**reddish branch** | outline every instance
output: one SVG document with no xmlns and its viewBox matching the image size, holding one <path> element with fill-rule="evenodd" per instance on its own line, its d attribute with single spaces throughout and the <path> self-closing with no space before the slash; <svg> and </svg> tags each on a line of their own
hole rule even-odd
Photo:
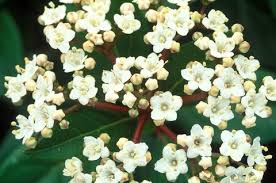
<svg viewBox="0 0 276 183">
<path fill-rule="evenodd" d="M 134 143 L 138 143 L 140 141 L 143 129 L 144 126 L 148 118 L 148 114 L 146 112 L 142 112 L 138 117 L 136 130 L 135 131 L 133 137 L 133 139 L 132 139 Z"/>
<path fill-rule="evenodd" d="M 209 95 L 205 92 L 201 92 L 199 93 L 191 95 L 183 96 L 182 95 L 183 104 L 188 104 L 200 101 L 206 99 L 208 96 Z"/>
<path fill-rule="evenodd" d="M 82 106 L 80 104 L 76 104 L 72 106 L 64 110 L 63 110 L 65 114 L 68 114 L 76 111 L 80 109 L 79 108 Z"/>
<path fill-rule="evenodd" d="M 105 55 L 111 62 L 113 64 L 117 63 L 116 62 L 116 57 L 117 57 L 113 51 L 113 44 L 105 44 L 107 45 L 99 46 L 97 47 L 96 50 L 101 53 Z"/>
<path fill-rule="evenodd" d="M 176 134 L 169 129 L 169 128 L 164 125 L 162 126 L 157 127 L 157 129 L 173 141 L 176 142 L 177 142 L 177 138 Z"/>
<path fill-rule="evenodd" d="M 102 102 L 97 102 L 95 103 L 89 104 L 87 105 L 96 108 L 94 109 L 99 109 L 108 110 L 120 112 L 128 112 L 129 109 L 126 107 L 114 104 Z"/>
</svg>

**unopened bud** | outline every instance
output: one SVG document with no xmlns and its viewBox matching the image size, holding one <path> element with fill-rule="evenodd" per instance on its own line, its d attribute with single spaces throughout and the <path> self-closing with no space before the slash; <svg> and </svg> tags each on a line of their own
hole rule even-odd
<svg viewBox="0 0 276 183">
<path fill-rule="evenodd" d="M 148 151 L 146 154 L 146 161 L 149 162 L 152 160 L 152 156 L 150 152 Z"/>
<path fill-rule="evenodd" d="M 236 45 L 238 45 L 244 41 L 244 38 L 242 33 L 240 32 L 235 32 L 232 37 L 232 38 L 234 41 Z"/>
<path fill-rule="evenodd" d="M 91 70 L 95 68 L 96 64 L 96 63 L 95 59 L 90 57 L 91 58 L 87 58 L 85 61 L 85 68 L 89 70 Z"/>
<path fill-rule="evenodd" d="M 240 24 L 234 24 L 231 28 L 231 29 L 233 33 L 238 32 L 243 32 L 244 31 L 244 27 Z"/>
<path fill-rule="evenodd" d="M 220 156 L 217 161 L 218 164 L 224 166 L 230 165 L 229 164 L 229 157 L 225 156 Z"/>
<path fill-rule="evenodd" d="M 149 104 L 149 101 L 147 99 L 143 99 L 143 98 L 139 100 L 138 106 L 139 108 L 144 110 L 148 108 Z"/>
<path fill-rule="evenodd" d="M 55 111 L 53 115 L 53 119 L 58 120 L 56 121 L 61 121 L 65 116 L 64 112 L 62 112 L 64 111 L 60 109 L 60 110 Z"/>
<path fill-rule="evenodd" d="M 68 12 L 66 18 L 69 23 L 74 24 L 76 23 L 79 18 L 79 16 L 77 12 Z"/>
<path fill-rule="evenodd" d="M 121 14 L 125 15 L 129 14 L 134 13 L 135 9 L 134 5 L 131 3 L 124 3 L 120 6 L 120 10 Z"/>
<path fill-rule="evenodd" d="M 68 129 L 69 127 L 69 123 L 70 125 L 69 121 L 65 120 L 63 120 L 59 123 L 60 129 L 65 130 L 63 129 Z"/>
<path fill-rule="evenodd" d="M 241 97 L 237 96 L 231 96 L 231 98 L 230 99 L 232 104 L 235 104 L 240 103 L 241 99 Z"/>
<path fill-rule="evenodd" d="M 151 79 L 151 78 L 147 80 L 145 84 L 145 86 L 146 86 L 148 90 L 152 91 L 157 89 L 158 87 L 158 81 L 155 79 Z"/>
<path fill-rule="evenodd" d="M 119 149 L 122 149 L 125 143 L 129 141 L 128 140 L 127 138 L 120 138 L 118 142 L 116 144 Z"/>
<path fill-rule="evenodd" d="M 44 128 L 41 132 L 42 137 L 47 138 L 51 138 L 53 134 L 53 130 L 48 128 Z"/>
<path fill-rule="evenodd" d="M 90 41 L 89 40 L 83 43 L 83 48 L 86 52 L 91 53 L 93 52 L 94 48 L 94 44 Z"/>
<path fill-rule="evenodd" d="M 252 89 L 256 89 L 256 88 L 255 84 L 251 81 L 247 81 L 245 82 L 244 83 L 244 88 L 246 92 L 247 90 L 247 92 Z"/>
<path fill-rule="evenodd" d="M 30 79 L 26 81 L 25 84 L 26 90 L 32 92 L 36 89 L 36 82 L 34 80 Z"/>
<path fill-rule="evenodd" d="M 237 113 L 241 114 L 245 112 L 245 109 L 243 105 L 241 104 L 237 104 L 235 110 Z"/>
<path fill-rule="evenodd" d="M 109 42 L 109 43 L 113 42 L 116 36 L 114 32 L 112 31 L 108 31 L 103 33 L 103 38 L 105 42 Z"/>
<path fill-rule="evenodd" d="M 180 43 L 175 41 L 173 41 L 170 49 L 171 53 L 178 53 L 180 50 Z"/>
<path fill-rule="evenodd" d="M 191 14 L 191 19 L 196 23 L 200 23 L 202 18 L 202 15 L 197 11 L 193 12 Z"/>
<path fill-rule="evenodd" d="M 147 11 L 145 16 L 150 23 L 154 23 L 158 21 L 157 20 L 158 12 L 152 9 L 151 9 Z"/>
<path fill-rule="evenodd" d="M 106 144 L 108 144 L 110 142 L 111 138 L 107 133 L 104 133 L 100 134 L 99 138 Z"/>
<path fill-rule="evenodd" d="M 130 81 L 135 85 L 140 85 L 142 83 L 143 79 L 142 75 L 140 74 L 135 74 L 131 77 Z"/>
<path fill-rule="evenodd" d="M 226 129 L 228 125 L 227 121 L 221 121 L 218 126 L 219 129 L 221 130 L 225 130 Z"/>
<path fill-rule="evenodd" d="M 128 112 L 128 113 L 131 118 L 135 118 L 138 117 L 139 113 L 140 112 L 136 109 L 130 109 Z"/>
<path fill-rule="evenodd" d="M 195 32 L 192 37 L 193 40 L 196 41 L 204 36 L 203 35 L 201 32 Z"/>
<path fill-rule="evenodd" d="M 206 170 L 207 169 L 210 167 L 212 167 L 212 161 L 211 157 L 201 157 L 201 159 L 198 164 L 204 169 Z"/>
<path fill-rule="evenodd" d="M 219 93 L 220 90 L 215 86 L 212 86 L 209 92 L 209 96 L 210 95 L 214 97 L 216 97 Z"/>
<path fill-rule="evenodd" d="M 184 86 L 184 93 L 186 93 L 188 95 L 192 95 L 194 91 L 195 90 L 191 90 L 187 84 L 185 85 Z"/>
<path fill-rule="evenodd" d="M 200 183 L 200 179 L 196 176 L 194 176 L 188 179 L 188 183 Z"/>
<path fill-rule="evenodd" d="M 177 144 L 181 145 L 183 147 L 187 146 L 187 140 L 188 142 L 187 135 L 183 134 L 184 135 L 177 135 Z"/>
<path fill-rule="evenodd" d="M 164 125 L 165 121 L 166 120 L 153 120 L 153 121 L 156 126 L 160 126 Z"/>
<path fill-rule="evenodd" d="M 239 45 L 239 49 L 241 53 L 247 53 L 249 51 L 250 47 L 251 47 L 249 43 L 245 41 L 244 41 Z"/>
<path fill-rule="evenodd" d="M 157 73 L 157 79 L 160 80 L 167 80 L 168 76 L 169 76 L 169 72 L 164 68 L 160 69 Z"/>
<path fill-rule="evenodd" d="M 220 176 L 220 177 L 225 175 L 225 171 L 226 167 L 221 165 L 216 165 L 215 167 L 215 171 L 216 175 Z"/>
<path fill-rule="evenodd" d="M 231 58 L 223 58 L 223 66 L 226 67 L 232 67 L 234 64 L 234 60 Z"/>
<path fill-rule="evenodd" d="M 197 112 L 201 114 L 202 113 L 203 113 L 205 109 L 208 104 L 204 102 L 200 101 L 196 106 Z"/>
<path fill-rule="evenodd" d="M 31 138 L 27 139 L 25 143 L 24 143 L 26 147 L 30 149 L 34 149 L 36 146 L 37 145 L 37 141 L 35 137 L 29 137 Z"/>
<path fill-rule="evenodd" d="M 54 94 L 53 98 L 52 99 L 52 103 L 57 104 L 55 105 L 59 106 L 65 102 L 65 99 L 63 93 L 57 93 L 59 94 Z"/>
</svg>

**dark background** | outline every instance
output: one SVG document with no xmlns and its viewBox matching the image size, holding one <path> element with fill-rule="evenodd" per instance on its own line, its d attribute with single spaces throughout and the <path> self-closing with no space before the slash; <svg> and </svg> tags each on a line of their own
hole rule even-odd
<svg viewBox="0 0 276 183">
<path fill-rule="evenodd" d="M 222 11 L 229 17 L 231 23 L 235 23 L 239 22 L 245 26 L 245 37 L 252 45 L 252 49 L 251 53 L 261 61 L 261 65 L 269 69 L 274 72 L 276 72 L 276 48 L 275 44 L 276 38 L 276 0 L 216 0 L 218 1 L 211 6 Z M 44 5 L 49 1 L 46 0 L 9 0 L 4 3 L 0 4 L 0 9 L 8 10 L 15 20 L 22 38 L 24 49 L 24 55 L 29 57 L 34 53 L 38 54 L 41 53 L 46 53 L 50 50 L 42 31 L 42 27 L 37 22 L 38 15 L 42 13 Z M 17 113 L 16 109 L 3 97 L 0 100 L 0 142 L 8 131 L 10 123 L 15 117 Z M 276 159 L 272 159 L 268 165 L 268 170 L 265 174 L 264 183 L 270 183 L 275 182 L 276 176 L 273 171 L 273 167 L 276 167 Z M 269 148 L 271 154 L 276 154 L 276 141 L 269 144 L 266 144 Z M 270 133 L 276 133 L 276 132 L 267 132 Z"/>
</svg>

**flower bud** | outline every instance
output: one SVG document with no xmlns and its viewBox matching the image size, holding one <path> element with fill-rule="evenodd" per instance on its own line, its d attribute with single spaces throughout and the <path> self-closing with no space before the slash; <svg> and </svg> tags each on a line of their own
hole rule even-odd
<svg viewBox="0 0 276 183">
<path fill-rule="evenodd" d="M 65 120 L 63 120 L 59 123 L 60 129 L 65 130 L 63 129 L 68 129 L 69 127 L 69 123 L 70 125 L 69 121 Z"/>
<path fill-rule="evenodd" d="M 180 50 L 180 43 L 175 41 L 173 41 L 170 49 L 171 53 L 178 53 Z"/>
<path fill-rule="evenodd" d="M 40 54 L 36 56 L 36 64 L 39 66 L 44 66 L 45 62 L 49 61 L 48 60 L 48 56 L 45 54 Z"/>
<path fill-rule="evenodd" d="M 246 92 L 247 90 L 247 92 L 252 89 L 256 89 L 256 88 L 255 84 L 251 81 L 247 81 L 245 82 L 244 83 L 244 88 Z"/>
<path fill-rule="evenodd" d="M 243 105 L 241 104 L 237 104 L 235 110 L 237 113 L 241 114 L 245 112 L 245 109 Z"/>
<path fill-rule="evenodd" d="M 63 110 L 60 109 L 60 110 L 55 111 L 53 115 L 53 119 L 58 120 L 56 121 L 61 121 L 65 116 L 65 112 L 64 114 Z"/>
<path fill-rule="evenodd" d="M 55 81 L 56 80 L 56 76 L 54 72 L 50 71 L 46 71 L 44 74 L 44 78 L 45 77 L 51 80 L 51 81 Z"/>
<path fill-rule="evenodd" d="M 232 104 L 235 104 L 240 103 L 241 99 L 241 97 L 237 96 L 231 96 L 231 98 L 230 99 Z"/>
<path fill-rule="evenodd" d="M 35 137 L 30 137 L 30 138 L 26 140 L 24 144 L 25 144 L 26 147 L 30 149 L 34 149 L 36 147 L 37 143 L 37 141 Z"/>
<path fill-rule="evenodd" d="M 149 106 L 149 101 L 146 99 L 143 98 L 139 100 L 138 106 L 139 108 L 144 110 L 148 108 Z"/>
<path fill-rule="evenodd" d="M 226 167 L 221 165 L 216 165 L 215 167 L 215 171 L 216 175 L 220 176 L 220 177 L 225 175 L 225 171 Z"/>
<path fill-rule="evenodd" d="M 164 125 L 165 121 L 166 120 L 153 120 L 153 121 L 156 126 L 160 126 Z"/>
<path fill-rule="evenodd" d="M 90 41 L 89 40 L 83 43 L 83 48 L 86 52 L 91 53 L 93 52 L 94 48 L 94 44 Z"/>
<path fill-rule="evenodd" d="M 108 144 L 110 142 L 111 138 L 109 135 L 110 134 L 105 133 L 101 133 L 103 134 L 100 134 L 99 138 L 106 144 Z"/>
<path fill-rule="evenodd" d="M 116 144 L 119 149 L 122 149 L 125 143 L 129 141 L 128 140 L 127 138 L 120 138 L 118 142 Z"/>
<path fill-rule="evenodd" d="M 226 67 L 232 67 L 234 64 L 234 60 L 231 58 L 223 58 L 223 66 Z"/>
<path fill-rule="evenodd" d="M 219 90 L 216 86 L 212 86 L 209 92 L 209 96 L 210 95 L 214 97 L 218 96 L 219 92 Z"/>
<path fill-rule="evenodd" d="M 192 95 L 194 91 L 195 90 L 191 90 L 187 84 L 185 85 L 184 86 L 184 93 L 188 95 Z"/>
<path fill-rule="evenodd" d="M 32 92 L 36 89 L 36 82 L 34 80 L 30 79 L 26 81 L 25 84 L 26 90 Z"/>
<path fill-rule="evenodd" d="M 152 160 L 152 156 L 150 152 L 148 151 L 146 154 L 146 161 L 149 162 Z"/>
<path fill-rule="evenodd" d="M 150 23 L 154 23 L 158 21 L 157 20 L 158 12 L 152 9 L 151 9 L 147 11 L 145 15 L 145 16 Z"/>
<path fill-rule="evenodd" d="M 146 86 L 148 90 L 152 91 L 157 89 L 158 87 L 158 81 L 155 79 L 151 79 L 151 78 L 147 80 L 145 84 L 145 86 Z"/>
<path fill-rule="evenodd" d="M 87 58 L 84 63 L 85 63 L 85 68 L 89 70 L 93 70 L 95 67 L 96 63 L 95 59 L 90 57 L 91 58 Z"/>
<path fill-rule="evenodd" d="M 135 85 L 139 85 L 142 84 L 143 78 L 141 74 L 135 74 L 131 77 L 130 81 Z"/>
<path fill-rule="evenodd" d="M 244 27 L 240 24 L 234 24 L 231 28 L 231 29 L 233 33 L 238 32 L 243 32 L 244 31 Z"/>
<path fill-rule="evenodd" d="M 200 32 L 196 32 L 192 35 L 192 39 L 195 41 L 199 40 L 197 39 L 203 38 L 203 34 Z"/>
<path fill-rule="evenodd" d="M 66 18 L 69 23 L 74 24 L 78 21 L 79 17 L 78 13 L 76 12 L 68 12 Z"/>
<path fill-rule="evenodd" d="M 218 164 L 224 166 L 230 165 L 229 164 L 229 157 L 225 156 L 220 156 L 217 161 Z"/>
<path fill-rule="evenodd" d="M 123 99 L 122 104 L 128 107 L 128 108 L 132 108 L 135 103 L 137 99 L 135 95 L 134 96 L 131 92 L 127 92 L 123 97 Z"/>
<path fill-rule="evenodd" d="M 267 168 L 266 165 L 260 165 L 256 164 L 254 168 L 258 171 L 260 171 L 265 172 Z"/>
<path fill-rule="evenodd" d="M 160 80 L 167 80 L 168 76 L 169 76 L 169 72 L 164 68 L 161 68 L 157 73 L 157 79 Z"/>
<path fill-rule="evenodd" d="M 244 119 L 242 121 L 242 125 L 246 127 L 246 128 L 250 128 L 256 126 L 256 117 L 254 116 L 252 117 L 244 117 Z"/>
<path fill-rule="evenodd" d="M 218 126 L 219 129 L 221 130 L 225 130 L 227 128 L 228 124 L 228 122 L 226 121 L 221 121 Z"/>
<path fill-rule="evenodd" d="M 44 128 L 41 132 L 42 137 L 47 138 L 51 138 L 53 134 L 53 130 L 48 128 Z"/>
<path fill-rule="evenodd" d="M 150 0 L 138 0 L 136 3 L 138 4 L 138 8 L 141 10 L 145 10 L 149 9 L 151 3 Z"/>
<path fill-rule="evenodd" d="M 197 11 L 193 12 L 191 14 L 191 20 L 195 22 L 196 23 L 200 23 L 202 18 L 202 15 Z"/>
<path fill-rule="evenodd" d="M 52 103 L 57 104 L 55 105 L 59 106 L 65 102 L 65 99 L 63 93 L 57 93 L 59 94 L 54 94 L 53 98 L 52 99 Z"/>
<path fill-rule="evenodd" d="M 232 38 L 234 41 L 236 45 L 238 45 L 244 41 L 243 34 L 240 32 L 235 32 L 232 37 Z"/>
<path fill-rule="evenodd" d="M 113 42 L 116 36 L 116 34 L 112 31 L 108 31 L 103 33 L 103 38 L 105 42 L 109 42 L 109 43 Z"/>
<path fill-rule="evenodd" d="M 196 176 L 194 176 L 188 179 L 188 183 L 200 183 L 200 179 Z"/>
<path fill-rule="evenodd" d="M 199 114 L 203 113 L 205 109 L 208 104 L 204 102 L 200 101 L 196 106 L 197 111 Z"/>
<path fill-rule="evenodd" d="M 250 47 L 251 47 L 249 43 L 245 41 L 243 41 L 239 46 L 239 51 L 242 53 L 247 53 L 249 51 Z"/>
<path fill-rule="evenodd" d="M 206 170 L 207 169 L 210 167 L 212 167 L 212 161 L 211 157 L 201 157 L 201 159 L 198 164 L 204 169 Z"/>
<path fill-rule="evenodd" d="M 125 15 L 130 14 L 135 12 L 135 8 L 133 4 L 131 3 L 124 3 L 120 6 L 120 10 L 121 14 Z"/>
<path fill-rule="evenodd" d="M 136 109 L 130 109 L 128 112 L 128 113 L 131 118 L 135 118 L 138 117 L 139 113 L 140 112 Z"/>
</svg>

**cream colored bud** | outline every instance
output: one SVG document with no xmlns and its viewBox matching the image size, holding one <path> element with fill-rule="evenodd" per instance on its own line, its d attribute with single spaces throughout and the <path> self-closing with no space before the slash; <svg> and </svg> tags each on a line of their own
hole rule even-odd
<svg viewBox="0 0 276 183">
<path fill-rule="evenodd" d="M 54 94 L 53 98 L 52 99 L 52 103 L 58 106 L 59 106 L 65 102 L 65 99 L 63 93 L 57 93 L 59 94 Z"/>
<path fill-rule="evenodd" d="M 44 74 L 44 78 L 45 77 L 53 81 L 55 81 L 56 80 L 56 76 L 54 72 L 50 71 L 46 71 Z"/>
<path fill-rule="evenodd" d="M 236 45 L 238 45 L 244 41 L 244 38 L 242 33 L 240 32 L 235 32 L 232 37 L 232 38 L 234 41 Z"/>
<path fill-rule="evenodd" d="M 157 79 L 160 80 L 167 80 L 168 76 L 169 76 L 169 72 L 164 68 L 161 68 L 157 73 Z"/>
<path fill-rule="evenodd" d="M 92 42 L 88 40 L 89 41 L 84 42 L 83 44 L 83 48 L 86 52 L 91 53 L 94 51 L 94 47 L 95 47 L 93 43 Z"/>
<path fill-rule="evenodd" d="M 239 51 L 242 53 L 246 53 L 250 50 L 250 46 L 251 47 L 249 43 L 245 41 L 243 41 L 239 46 Z"/>
<path fill-rule="evenodd" d="M 180 43 L 175 41 L 173 41 L 170 49 L 171 53 L 178 53 L 180 50 Z"/>
<path fill-rule="evenodd" d="M 215 136 L 214 135 L 214 128 L 210 126 L 204 126 L 203 131 L 211 137 Z"/>
<path fill-rule="evenodd" d="M 202 15 L 197 11 L 193 12 L 191 14 L 191 19 L 196 23 L 200 23 L 202 18 Z"/>
<path fill-rule="evenodd" d="M 177 135 L 177 144 L 181 145 L 182 147 L 186 147 L 187 145 L 187 140 L 188 142 L 187 135 L 183 134 L 181 135 Z"/>
<path fill-rule="evenodd" d="M 112 31 L 108 31 L 103 33 L 103 38 L 105 42 L 109 42 L 110 43 L 114 41 L 115 40 L 116 34 Z"/>
<path fill-rule="evenodd" d="M 47 70 L 53 70 L 54 66 L 54 63 L 53 62 L 49 62 L 49 61 L 45 63 L 44 68 Z"/>
<path fill-rule="evenodd" d="M 230 99 L 232 104 L 235 104 L 240 103 L 241 99 L 241 97 L 237 96 L 231 96 L 231 98 Z"/>
<path fill-rule="evenodd" d="M 138 85 L 142 84 L 143 80 L 143 78 L 141 74 L 135 74 L 131 77 L 130 81 L 135 85 Z"/>
<path fill-rule="evenodd" d="M 118 142 L 116 144 L 119 149 L 122 149 L 125 143 L 129 141 L 128 140 L 127 138 L 120 138 Z"/>
<path fill-rule="evenodd" d="M 146 34 L 143 38 L 145 44 L 147 44 L 147 45 L 151 43 L 149 42 L 148 38 L 148 34 Z"/>
<path fill-rule="evenodd" d="M 255 84 L 251 81 L 247 81 L 245 82 L 244 83 L 244 88 L 246 92 L 247 90 L 247 92 L 252 89 L 256 89 L 256 88 Z"/>
<path fill-rule="evenodd" d="M 153 120 L 153 121 L 156 126 L 160 126 L 164 125 L 165 121 L 166 120 Z"/>
<path fill-rule="evenodd" d="M 25 84 L 26 90 L 32 92 L 36 89 L 36 82 L 34 80 L 30 79 L 26 81 Z"/>
<path fill-rule="evenodd" d="M 16 126 L 18 124 L 14 121 L 12 121 L 11 124 L 11 126 Z"/>
<path fill-rule="evenodd" d="M 60 110 L 55 111 L 53 115 L 53 119 L 58 120 L 56 121 L 61 121 L 65 116 L 65 112 L 64 114 L 63 110 L 60 109 Z"/>
<path fill-rule="evenodd" d="M 240 114 L 244 113 L 245 111 L 245 109 L 243 105 L 241 104 L 237 104 L 235 108 L 235 111 Z"/>
<path fill-rule="evenodd" d="M 47 138 L 51 138 L 53 134 L 53 130 L 48 128 L 44 128 L 41 132 L 42 137 Z"/>
<path fill-rule="evenodd" d="M 247 128 L 251 128 L 255 126 L 256 126 L 256 117 L 244 117 L 244 119 L 242 121 L 242 125 L 246 127 Z"/>
<path fill-rule="evenodd" d="M 27 139 L 24 145 L 28 148 L 30 149 L 34 149 L 36 147 L 37 143 L 37 141 L 35 137 L 29 137 L 31 138 Z"/>
<path fill-rule="evenodd" d="M 152 91 L 157 89 L 158 87 L 158 81 L 155 79 L 151 79 L 151 78 L 147 80 L 145 84 L 145 86 L 146 86 L 148 90 Z"/>
<path fill-rule="evenodd" d="M 235 63 L 233 59 L 231 58 L 223 58 L 223 66 L 226 67 L 232 67 L 234 64 Z"/>
<path fill-rule="evenodd" d="M 143 98 L 139 100 L 138 106 L 139 108 L 144 110 L 148 108 L 149 106 L 149 101 L 146 99 Z"/>
<path fill-rule="evenodd" d="M 146 161 L 149 162 L 152 160 L 152 156 L 150 152 L 148 151 L 146 154 Z"/>
<path fill-rule="evenodd" d="M 37 20 L 40 25 L 45 26 L 45 24 L 43 20 L 41 15 L 40 15 Z"/>
<path fill-rule="evenodd" d="M 68 12 L 66 18 L 69 23 L 74 24 L 79 20 L 79 16 L 77 12 Z"/>
<path fill-rule="evenodd" d="M 188 179 L 188 183 L 200 183 L 200 181 L 199 177 L 195 176 L 192 177 Z"/>
<path fill-rule="evenodd" d="M 192 35 L 192 39 L 195 41 L 196 41 L 204 36 L 203 35 L 201 32 L 196 32 Z"/>
<path fill-rule="evenodd" d="M 229 159 L 229 157 L 227 156 L 220 156 L 217 161 L 218 164 L 224 166 L 226 166 L 230 164 Z"/>
<path fill-rule="evenodd" d="M 68 81 L 67 87 L 70 91 L 73 87 L 73 82 L 71 80 L 69 83 Z"/>
<path fill-rule="evenodd" d="M 120 6 L 120 10 L 121 14 L 125 15 L 130 14 L 135 12 L 135 8 L 133 4 L 131 3 L 124 3 Z"/>
<path fill-rule="evenodd" d="M 135 118 L 138 117 L 139 113 L 140 112 L 136 109 L 130 109 L 128 112 L 128 113 L 131 118 Z"/>
<path fill-rule="evenodd" d="M 221 177 L 225 175 L 225 171 L 226 167 L 221 165 L 216 165 L 215 167 L 215 171 L 216 175 L 220 176 Z"/>
<path fill-rule="evenodd" d="M 218 126 L 219 129 L 221 130 L 225 130 L 227 128 L 228 124 L 228 122 L 226 121 L 221 121 Z"/>
<path fill-rule="evenodd" d="M 92 34 L 90 38 L 90 39 L 94 44 L 100 46 L 98 45 L 103 45 L 104 44 L 103 35 L 101 34 Z"/>
<path fill-rule="evenodd" d="M 184 86 L 184 93 L 188 95 L 192 95 L 194 91 L 195 90 L 192 90 L 189 88 L 187 84 L 185 85 Z"/>
<path fill-rule="evenodd" d="M 121 179 L 120 182 L 127 182 L 129 180 L 129 176 L 128 173 L 125 172 L 124 171 Z"/>
<path fill-rule="evenodd" d="M 70 125 L 69 121 L 65 120 L 63 120 L 59 123 L 60 129 L 65 130 L 63 129 L 68 129 L 69 127 L 69 123 Z"/>
<path fill-rule="evenodd" d="M 145 10 L 149 9 L 151 3 L 150 0 L 139 0 L 141 1 L 137 1 L 138 7 L 140 10 Z"/>
<path fill-rule="evenodd" d="M 133 92 L 134 90 L 133 84 L 131 83 L 126 83 L 124 86 L 123 90 L 126 92 Z"/>
<path fill-rule="evenodd" d="M 28 104 L 27 110 L 29 114 L 31 114 L 35 108 L 34 104 L 30 104 L 29 106 Z"/>
<path fill-rule="evenodd" d="M 106 144 L 108 144 L 110 142 L 111 138 L 109 135 L 110 134 L 105 133 L 101 133 L 103 134 L 100 134 L 99 138 Z"/>
<path fill-rule="evenodd" d="M 202 101 L 200 101 L 196 106 L 197 111 L 199 114 L 203 113 L 205 109 L 208 104 Z"/>
<path fill-rule="evenodd" d="M 238 32 L 243 32 L 244 31 L 244 27 L 240 24 L 234 24 L 231 28 L 231 29 L 233 33 Z"/>
<path fill-rule="evenodd" d="M 84 30 L 80 25 L 78 20 L 77 22 L 76 22 L 74 27 L 76 32 L 83 32 Z"/>
<path fill-rule="evenodd" d="M 151 9 L 147 11 L 145 15 L 145 16 L 150 23 L 154 23 L 158 21 L 157 20 L 158 12 L 152 9 Z"/>
<path fill-rule="evenodd" d="M 207 169 L 210 167 L 212 167 L 212 161 L 211 157 L 201 157 L 201 159 L 198 164 L 204 169 L 206 170 Z"/>
<path fill-rule="evenodd" d="M 39 66 L 44 66 L 45 62 L 49 61 L 48 60 L 48 56 L 45 54 L 40 54 L 36 56 L 36 64 Z"/>
<path fill-rule="evenodd" d="M 209 92 L 209 96 L 210 95 L 214 97 L 218 96 L 220 90 L 215 86 L 212 86 Z"/>
<path fill-rule="evenodd" d="M 267 168 L 266 165 L 257 165 L 259 164 L 255 165 L 255 169 L 258 171 L 260 171 L 265 172 Z"/>
<path fill-rule="evenodd" d="M 89 70 L 93 70 L 95 68 L 96 64 L 96 62 L 94 58 L 89 57 L 89 58 L 86 59 L 84 63 L 85 63 L 85 68 Z"/>
</svg>

